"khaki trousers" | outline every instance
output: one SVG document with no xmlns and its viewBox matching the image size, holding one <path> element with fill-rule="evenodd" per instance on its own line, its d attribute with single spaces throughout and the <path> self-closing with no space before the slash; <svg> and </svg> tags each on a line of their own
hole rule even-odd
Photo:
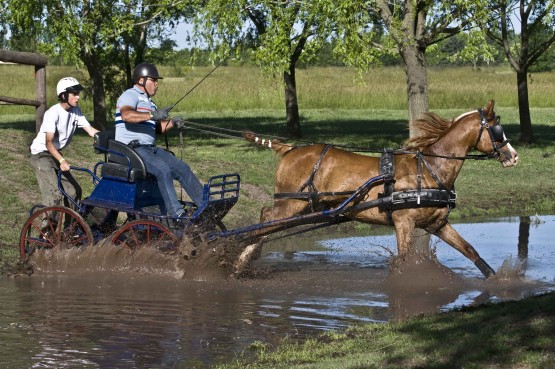
<svg viewBox="0 0 555 369">
<path fill-rule="evenodd" d="M 49 152 L 43 152 L 35 155 L 31 155 L 30 162 L 35 171 L 42 197 L 43 205 L 48 206 L 59 206 L 64 205 L 67 207 L 73 208 L 72 204 L 67 199 L 58 189 L 58 172 L 60 171 L 59 164 Z M 80 186 L 72 175 L 70 171 L 62 172 L 61 179 L 62 188 L 76 201 L 80 200 L 82 195 L 82 190 Z"/>
</svg>

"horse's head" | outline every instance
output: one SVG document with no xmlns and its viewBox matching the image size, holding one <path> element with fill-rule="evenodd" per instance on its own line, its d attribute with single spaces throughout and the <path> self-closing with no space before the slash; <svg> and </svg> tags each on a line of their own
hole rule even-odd
<svg viewBox="0 0 555 369">
<path fill-rule="evenodd" d="M 503 167 L 508 167 L 516 165 L 518 162 L 518 154 L 511 145 L 508 140 L 500 123 L 500 117 L 495 115 L 493 108 L 494 106 L 494 101 L 490 100 L 486 106 L 478 111 L 480 123 L 479 132 L 475 143 L 473 147 L 474 148 L 494 158 L 502 163 Z"/>
</svg>

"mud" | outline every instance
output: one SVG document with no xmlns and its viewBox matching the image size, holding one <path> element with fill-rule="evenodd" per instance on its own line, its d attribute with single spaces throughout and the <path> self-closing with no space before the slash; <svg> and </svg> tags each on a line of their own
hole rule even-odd
<svg viewBox="0 0 555 369">
<path fill-rule="evenodd" d="M 65 273 L 69 274 L 87 272 L 130 272 L 145 275 L 164 276 L 176 279 L 182 279 L 202 281 L 223 280 L 229 278 L 231 271 L 230 263 L 239 251 L 239 245 L 227 244 L 220 242 L 207 243 L 197 240 L 193 246 L 189 240 L 182 241 L 178 248 L 169 253 L 159 251 L 164 245 L 151 244 L 142 246 L 132 252 L 128 249 L 115 246 L 107 240 L 102 240 L 93 247 L 77 248 L 66 248 L 61 245 L 48 250 L 37 250 L 29 257 L 28 264 L 32 266 L 34 273 Z"/>
</svg>

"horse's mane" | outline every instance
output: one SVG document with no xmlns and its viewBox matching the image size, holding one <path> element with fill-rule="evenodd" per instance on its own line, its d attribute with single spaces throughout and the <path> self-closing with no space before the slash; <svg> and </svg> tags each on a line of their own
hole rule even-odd
<svg viewBox="0 0 555 369">
<path fill-rule="evenodd" d="M 412 125 L 418 133 L 415 136 L 410 138 L 405 141 L 404 146 L 407 150 L 421 151 L 438 141 L 448 130 L 453 124 L 454 120 L 445 120 L 434 113 L 428 112 L 423 114 L 423 118 L 413 121 Z"/>
</svg>

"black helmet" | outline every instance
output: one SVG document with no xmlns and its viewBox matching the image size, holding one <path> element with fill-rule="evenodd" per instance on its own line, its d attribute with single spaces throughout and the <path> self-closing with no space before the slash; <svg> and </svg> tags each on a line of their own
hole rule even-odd
<svg viewBox="0 0 555 369">
<path fill-rule="evenodd" d="M 134 66 L 132 78 L 135 83 L 137 83 L 141 77 L 150 77 L 156 79 L 163 79 L 163 78 L 159 76 L 157 68 L 152 64 L 147 62 L 144 62 Z"/>
</svg>

